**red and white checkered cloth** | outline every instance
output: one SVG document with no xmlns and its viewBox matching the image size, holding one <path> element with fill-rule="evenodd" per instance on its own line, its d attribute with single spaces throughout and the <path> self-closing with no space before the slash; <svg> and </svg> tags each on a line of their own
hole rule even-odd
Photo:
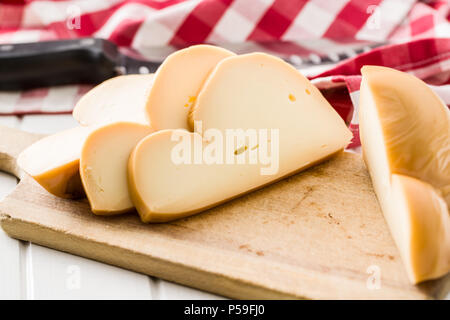
<svg viewBox="0 0 450 320">
<path fill-rule="evenodd" d="M 0 2 L 0 43 L 14 43 L 85 37 L 97 37 L 109 39 L 123 48 L 131 48 L 151 60 L 161 60 L 170 53 L 182 47 L 200 43 L 209 43 L 219 45 L 238 53 L 264 51 L 293 61 L 325 55 L 334 61 L 342 52 L 353 57 L 357 49 L 365 52 L 314 78 L 314 83 L 324 89 L 324 94 L 345 119 L 352 123 L 351 127 L 356 130 L 357 98 L 359 86 L 359 67 L 366 64 L 391 66 L 412 73 L 434 85 L 447 103 L 450 66 L 450 2 L 446 0 L 281 0 L 65 0 L 52 1 L 31 0 L 9 0 Z M 73 85 L 32 90 L 24 92 L 0 92 L 0 114 L 55 113 L 69 113 L 78 99 L 90 87 Z M 371 50 L 372 45 L 388 45 Z"/>
<path fill-rule="evenodd" d="M 450 38 L 427 38 L 411 41 L 406 43 L 383 46 L 349 59 L 322 73 L 312 77 L 313 83 L 321 89 L 327 99 L 347 122 L 354 135 L 353 142 L 347 147 L 352 148 L 360 145 L 358 120 L 359 98 L 361 78 L 360 70 L 363 65 L 377 65 L 389 67 L 412 74 L 426 82 L 442 99 L 450 107 Z"/>
</svg>

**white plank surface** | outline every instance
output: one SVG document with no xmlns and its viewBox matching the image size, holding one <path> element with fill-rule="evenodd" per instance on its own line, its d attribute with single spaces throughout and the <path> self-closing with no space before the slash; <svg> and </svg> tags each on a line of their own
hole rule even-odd
<svg viewBox="0 0 450 320">
<path fill-rule="evenodd" d="M 20 242 L 8 237 L 0 227 L 0 299 L 17 299 L 21 297 L 21 275 L 20 271 L 21 255 L 21 249 Z M 14 188 L 17 183 L 17 179 L 14 177 L 1 172 L 0 173 L 0 200 Z"/>
<path fill-rule="evenodd" d="M 217 299 L 221 297 L 130 271 L 26 242 L 23 242 L 9 238 L 0 228 L 0 299 Z M 0 117 L 0 124 L 31 132 L 49 134 L 76 126 L 76 122 L 71 115 L 29 115 L 22 118 L 10 116 Z M 0 172 L 0 199 L 12 191 L 17 182 L 16 178 L 4 173 Z"/>
<path fill-rule="evenodd" d="M 21 298 L 21 288 L 22 284 L 21 273 L 21 245 L 19 241 L 9 238 L 0 227 L 0 299 L 17 299 Z M 17 178 L 2 172 L 0 172 L 0 200 L 4 198 L 15 186 L 17 183 Z M 18 117 L 8 116 L 0 117 L 0 124 L 12 127 L 17 127 L 19 122 Z"/>
<path fill-rule="evenodd" d="M 150 287 L 150 280 L 147 276 L 73 255 L 40 246 L 30 243 L 28 256 L 31 261 L 32 268 L 28 273 L 31 279 L 33 286 L 30 290 L 30 294 L 29 298 L 38 299 L 152 299 L 152 294 Z"/>
<path fill-rule="evenodd" d="M 206 300 L 221 299 L 225 299 L 214 294 L 197 290 L 192 288 L 181 286 L 175 283 L 170 282 L 155 278 L 151 278 L 154 286 L 152 291 L 156 291 L 155 299 L 160 299 L 181 300 L 185 299 L 190 300 Z"/>
</svg>

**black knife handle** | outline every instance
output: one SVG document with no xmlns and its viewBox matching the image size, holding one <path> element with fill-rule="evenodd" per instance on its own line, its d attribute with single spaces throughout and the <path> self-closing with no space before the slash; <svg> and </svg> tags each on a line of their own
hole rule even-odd
<svg viewBox="0 0 450 320">
<path fill-rule="evenodd" d="M 95 84 L 117 75 L 116 66 L 120 56 L 116 45 L 106 40 L 90 38 L 55 41 L 0 45 L 0 90 L 20 90 L 38 87 L 77 83 Z"/>
</svg>

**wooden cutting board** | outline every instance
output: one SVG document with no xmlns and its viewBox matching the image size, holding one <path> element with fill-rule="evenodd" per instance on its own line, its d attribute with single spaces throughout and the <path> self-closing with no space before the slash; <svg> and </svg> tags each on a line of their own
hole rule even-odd
<svg viewBox="0 0 450 320">
<path fill-rule="evenodd" d="M 403 265 L 379 208 L 369 177 L 360 155 L 345 152 L 322 164 L 270 186 L 192 217 L 164 224 L 147 225 L 140 222 L 136 213 L 113 217 L 100 217 L 92 214 L 86 201 L 63 200 L 52 196 L 17 168 L 15 160 L 21 150 L 41 137 L 36 135 L 0 126 L 0 169 L 18 176 L 21 180 L 16 189 L 0 203 L 1 226 L 10 236 L 71 253 L 233 298 L 302 298 L 325 299 L 417 299 L 440 298 L 446 295 L 450 286 L 450 276 L 416 286 L 409 284 Z"/>
</svg>

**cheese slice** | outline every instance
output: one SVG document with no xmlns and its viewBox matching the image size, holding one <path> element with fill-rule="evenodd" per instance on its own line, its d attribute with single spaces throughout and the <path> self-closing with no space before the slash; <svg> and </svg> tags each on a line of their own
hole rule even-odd
<svg viewBox="0 0 450 320">
<path fill-rule="evenodd" d="M 227 130 L 266 130 L 270 129 L 279 131 L 279 150 L 280 168 L 279 176 L 283 176 L 345 148 L 353 136 L 344 122 L 315 86 L 296 69 L 279 58 L 262 53 L 253 53 L 228 58 L 220 62 L 208 79 L 198 97 L 197 102 L 193 107 L 189 115 L 190 128 L 195 129 L 195 122 L 201 124 L 203 130 L 216 129 L 225 135 Z"/>
<path fill-rule="evenodd" d="M 150 126 L 135 123 L 125 122 L 116 122 L 97 129 L 88 136 L 83 146 L 80 161 L 80 173 L 82 182 L 93 213 L 98 214 L 116 214 L 125 212 L 134 208 L 129 196 L 127 181 L 127 166 L 129 155 L 139 141 L 144 137 L 152 132 Z"/>
<path fill-rule="evenodd" d="M 188 128 L 187 119 L 188 112 L 194 103 L 199 92 L 207 76 L 220 60 L 235 54 L 229 51 L 218 47 L 207 45 L 198 45 L 177 51 L 166 58 L 162 65 L 157 70 L 153 84 L 147 103 L 147 110 L 148 116 L 155 130 L 167 129 Z"/>
<path fill-rule="evenodd" d="M 165 130 L 154 133 L 141 141 L 131 155 L 129 163 L 129 183 L 131 197 L 144 223 L 168 221 L 193 214 L 278 180 L 320 162 L 345 148 L 353 137 L 344 122 L 316 88 L 295 69 L 280 59 L 264 54 L 250 54 L 241 56 L 230 57 L 219 63 L 206 82 L 199 95 L 190 118 L 205 130 L 190 132 L 183 130 Z M 228 144 L 226 140 L 231 137 L 235 143 Z"/>
<path fill-rule="evenodd" d="M 442 276 L 450 270 L 449 232 L 450 228 L 450 218 L 448 212 L 450 176 L 450 112 L 436 94 L 424 83 L 411 75 L 383 67 L 367 66 L 362 68 L 363 79 L 361 84 L 359 121 L 363 155 L 371 176 L 375 191 L 392 235 L 398 247 L 410 279 L 414 283 Z"/>
<path fill-rule="evenodd" d="M 148 124 L 148 119 L 145 110 L 149 93 L 153 80 L 153 74 L 147 74 L 145 75 L 127 75 L 115 77 L 108 80 L 93 88 L 80 99 L 73 110 L 73 116 L 83 126 L 93 125 L 101 123 L 110 123 L 118 121 L 136 122 L 137 123 Z"/>
<path fill-rule="evenodd" d="M 27 173 L 31 176 L 43 187 L 49 192 L 59 197 L 66 198 L 78 198 L 84 196 L 84 192 L 80 178 L 79 171 L 79 162 L 81 149 L 85 139 L 93 128 L 89 127 L 82 127 L 80 126 L 46 137 L 36 142 L 23 151 L 18 158 L 18 165 Z"/>
</svg>

